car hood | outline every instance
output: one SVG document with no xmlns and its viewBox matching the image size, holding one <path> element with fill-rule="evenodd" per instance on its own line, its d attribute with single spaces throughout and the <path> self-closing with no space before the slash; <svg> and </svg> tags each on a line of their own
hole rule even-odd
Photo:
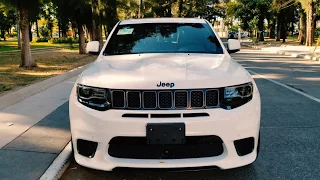
<svg viewBox="0 0 320 180">
<path fill-rule="evenodd" d="M 233 61 L 229 55 L 225 54 L 132 54 L 130 55 L 99 56 L 97 60 L 88 68 L 81 75 L 78 83 L 89 86 L 117 89 L 150 89 L 169 88 L 167 87 L 158 87 L 157 84 L 164 83 L 174 83 L 174 89 L 208 88 L 224 87 L 227 86 L 245 83 L 249 81 L 249 76 L 246 70 L 237 63 Z"/>
</svg>

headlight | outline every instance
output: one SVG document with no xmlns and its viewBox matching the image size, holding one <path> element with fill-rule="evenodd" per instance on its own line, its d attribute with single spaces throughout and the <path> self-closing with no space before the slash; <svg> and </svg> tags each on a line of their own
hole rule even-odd
<svg viewBox="0 0 320 180">
<path fill-rule="evenodd" d="M 225 108 L 226 109 L 233 109 L 242 105 L 248 102 L 252 99 L 253 91 L 253 85 L 251 82 L 246 84 L 236 86 L 228 87 L 224 88 L 224 97 L 221 103 L 221 107 Z"/>
<path fill-rule="evenodd" d="M 100 88 L 86 86 L 78 84 L 77 87 L 77 91 L 78 101 L 82 104 L 86 106 L 97 110 L 104 111 L 110 108 L 110 95 L 109 90 Z"/>
</svg>

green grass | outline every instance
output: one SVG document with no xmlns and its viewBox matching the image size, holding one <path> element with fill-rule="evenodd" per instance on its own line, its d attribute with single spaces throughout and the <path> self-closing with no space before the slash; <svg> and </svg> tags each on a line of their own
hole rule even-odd
<svg viewBox="0 0 320 180">
<path fill-rule="evenodd" d="M 0 52 L 16 50 L 20 50 L 18 48 L 18 43 L 16 38 L 11 38 L 6 41 L 0 41 Z M 47 48 L 56 47 L 67 47 L 71 45 L 67 44 L 52 44 L 48 42 L 41 42 L 37 43 L 31 42 L 30 45 L 31 45 L 31 49 Z"/>
<path fill-rule="evenodd" d="M 13 90 L 37 82 L 68 71 L 72 69 L 89 63 L 94 61 L 97 56 L 87 55 L 80 55 L 77 50 L 63 49 L 56 49 L 58 50 L 49 51 L 41 53 L 37 53 L 32 55 L 38 66 L 34 68 L 21 68 L 19 67 L 21 59 L 20 58 L 20 53 L 17 53 L 9 55 L 0 55 L 0 95 L 6 91 Z"/>
</svg>

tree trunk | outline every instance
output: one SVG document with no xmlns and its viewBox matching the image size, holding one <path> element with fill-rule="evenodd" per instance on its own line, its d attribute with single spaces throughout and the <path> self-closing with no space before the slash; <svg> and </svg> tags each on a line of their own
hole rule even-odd
<svg viewBox="0 0 320 180">
<path fill-rule="evenodd" d="M 308 0 L 307 15 L 307 31 L 306 42 L 306 46 L 312 46 L 313 44 L 313 40 L 314 24 L 313 26 L 314 20 L 314 7 L 313 7 L 314 5 L 313 0 Z"/>
<path fill-rule="evenodd" d="M 17 23 L 17 31 L 18 45 L 18 49 L 21 49 L 21 33 L 19 23 Z"/>
<path fill-rule="evenodd" d="M 269 25 L 269 37 L 270 39 L 274 39 L 275 37 L 275 18 L 271 18 L 273 19 L 270 19 L 269 23 L 268 21 Z"/>
<path fill-rule="evenodd" d="M 104 31 L 106 39 L 108 38 L 108 30 L 106 25 L 104 25 Z"/>
<path fill-rule="evenodd" d="M 285 42 L 286 40 L 286 35 L 287 37 L 286 32 L 286 27 L 285 23 L 282 23 L 281 26 L 281 36 L 282 42 Z"/>
<path fill-rule="evenodd" d="M 100 51 L 103 47 L 103 44 L 101 28 L 101 21 L 99 13 L 100 11 L 98 4 L 98 0 L 91 0 L 92 2 L 92 34 L 92 41 L 99 41 L 100 45 Z"/>
<path fill-rule="evenodd" d="M 79 23 L 78 24 L 79 41 L 79 54 L 85 54 L 86 52 L 85 36 L 85 33 L 83 28 L 83 24 Z"/>
<path fill-rule="evenodd" d="M 271 39 L 275 39 L 275 26 L 274 23 L 270 29 L 269 38 Z"/>
<path fill-rule="evenodd" d="M 32 35 L 31 27 L 33 23 L 30 23 L 29 26 L 29 39 L 31 43 L 33 38 Z"/>
<path fill-rule="evenodd" d="M 4 41 L 6 41 L 5 34 L 5 30 L 1 30 L 0 33 L 1 34 L 1 38 L 3 38 Z M 0 39 L 0 40 L 1 40 L 2 39 Z"/>
<path fill-rule="evenodd" d="M 170 1 L 169 0 L 169 4 L 167 8 L 167 17 L 172 17 L 172 2 Z"/>
<path fill-rule="evenodd" d="M 183 0 L 179 0 L 178 5 L 179 12 L 178 17 L 182 17 L 183 7 Z"/>
<path fill-rule="evenodd" d="M 281 38 L 283 42 L 285 42 L 287 33 L 287 29 L 285 21 L 281 21 L 280 26 L 280 40 Z"/>
<path fill-rule="evenodd" d="M 303 11 L 301 14 L 300 12 L 300 25 L 299 34 L 298 41 L 299 41 L 301 45 L 305 44 L 306 40 L 306 15 Z"/>
<path fill-rule="evenodd" d="M 20 26 L 21 36 L 21 63 L 20 67 L 35 67 L 37 66 L 35 62 L 32 58 L 31 53 L 30 43 L 29 30 L 29 14 L 28 9 L 19 7 L 21 8 L 18 9 L 19 28 Z"/>
<path fill-rule="evenodd" d="M 87 25 L 85 26 L 86 28 L 85 29 L 87 40 L 90 41 L 92 40 L 91 36 L 92 38 L 91 33 L 91 31 L 90 33 Z"/>
<path fill-rule="evenodd" d="M 60 32 L 61 30 L 61 24 L 59 20 L 58 25 L 58 29 L 59 39 L 61 36 Z"/>
<path fill-rule="evenodd" d="M 264 41 L 264 18 L 262 17 L 260 17 L 258 22 L 259 34 L 258 32 L 259 41 Z"/>
<path fill-rule="evenodd" d="M 276 41 L 280 41 L 280 34 L 281 22 L 280 18 L 281 18 L 279 13 L 278 12 L 277 19 L 277 36 Z"/>
<path fill-rule="evenodd" d="M 142 13 L 143 15 L 143 0 L 140 0 L 139 7 L 138 18 L 142 18 L 143 17 Z"/>
<path fill-rule="evenodd" d="M 36 25 L 37 37 L 40 38 L 39 31 L 38 20 L 36 20 Z"/>
</svg>

